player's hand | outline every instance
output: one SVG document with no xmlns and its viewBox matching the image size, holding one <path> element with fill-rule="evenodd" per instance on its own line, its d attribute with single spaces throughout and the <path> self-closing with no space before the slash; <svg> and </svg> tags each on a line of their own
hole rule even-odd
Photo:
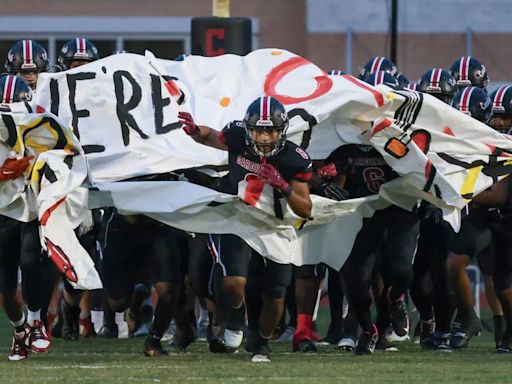
<svg viewBox="0 0 512 384">
<path fill-rule="evenodd" d="M 195 123 L 191 114 L 187 112 L 179 112 L 178 115 L 179 120 L 183 125 L 183 129 L 187 135 L 194 137 L 198 135 L 201 132 Z"/>
<path fill-rule="evenodd" d="M 333 183 L 325 183 L 322 187 L 322 191 L 324 195 L 324 196 L 330 199 L 340 201 L 346 200 L 350 198 L 349 192 L 346 190 L 340 187 L 337 184 Z"/>
<path fill-rule="evenodd" d="M 337 171 L 336 167 L 334 163 L 330 163 L 318 169 L 317 170 L 316 172 L 321 178 L 326 179 L 332 178 L 336 176 L 337 175 Z"/>
<path fill-rule="evenodd" d="M 35 156 L 27 156 L 20 159 L 12 159 L 8 158 L 0 168 L 0 181 L 4 181 L 11 180 L 15 179 L 23 175 L 23 174 L 28 167 L 31 161 Z"/>
<path fill-rule="evenodd" d="M 259 178 L 278 190 L 282 192 L 284 196 L 288 197 L 292 194 L 292 189 L 288 182 L 284 179 L 276 168 L 270 164 L 264 163 L 260 165 L 258 173 Z"/>
</svg>

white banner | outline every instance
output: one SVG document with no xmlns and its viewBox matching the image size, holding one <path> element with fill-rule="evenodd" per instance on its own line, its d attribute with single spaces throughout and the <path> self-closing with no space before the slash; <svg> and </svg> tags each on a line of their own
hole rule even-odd
<svg viewBox="0 0 512 384">
<path fill-rule="evenodd" d="M 305 148 L 314 159 L 325 159 L 335 148 L 347 143 L 371 143 L 383 154 L 386 160 L 402 177 L 384 185 L 379 196 L 336 202 L 315 196 L 312 219 L 305 223 L 288 209 L 283 220 L 269 216 L 264 208 L 247 205 L 234 196 L 226 195 L 186 182 L 120 181 L 132 177 L 197 167 L 226 165 L 227 153 L 197 144 L 182 132 L 177 116 L 178 106 L 170 97 L 161 79 L 143 56 L 128 54 L 116 55 L 61 73 L 40 75 L 35 103 L 59 115 L 60 120 L 70 124 L 79 137 L 88 162 L 88 179 L 98 191 L 92 193 L 90 206 L 114 205 L 124 213 L 143 213 L 180 228 L 200 232 L 238 234 L 260 253 L 277 261 L 310 264 L 323 261 L 338 269 L 349 253 L 363 217 L 371 216 L 373 211 L 393 203 L 411 210 L 419 199 L 426 199 L 441 207 L 455 227 L 458 222 L 458 211 L 474 195 L 509 173 L 508 159 L 512 144 L 508 138 L 431 97 L 413 92 L 395 92 L 386 87 L 374 88 L 350 76 L 329 76 L 305 59 L 283 50 L 265 48 L 243 57 L 228 55 L 211 58 L 190 56 L 181 62 L 158 60 L 185 93 L 185 101 L 181 108 L 192 113 L 197 123 L 220 129 L 231 120 L 242 119 L 246 108 L 252 100 L 264 94 L 278 98 L 285 106 L 291 119 L 289 139 Z"/>
</svg>

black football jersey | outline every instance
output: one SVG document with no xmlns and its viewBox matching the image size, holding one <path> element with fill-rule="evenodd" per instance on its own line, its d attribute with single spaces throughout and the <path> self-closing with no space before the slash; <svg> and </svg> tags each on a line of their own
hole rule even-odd
<svg viewBox="0 0 512 384">
<path fill-rule="evenodd" d="M 263 160 L 275 167 L 287 182 L 294 180 L 303 182 L 307 182 L 311 179 L 312 173 L 312 162 L 308 154 L 302 149 L 290 141 L 286 141 L 283 149 L 273 156 L 263 159 L 259 156 L 253 153 L 246 144 L 245 135 L 245 129 L 242 121 L 233 121 L 224 128 L 221 134 L 221 140 L 227 145 L 229 154 L 229 175 L 231 183 L 231 193 L 236 195 L 238 183 L 242 180 L 246 179 L 247 175 L 257 175 L 259 167 Z"/>
<path fill-rule="evenodd" d="M 382 156 L 375 148 L 356 144 L 348 144 L 337 148 L 328 158 L 327 162 L 334 162 L 339 175 L 346 175 L 346 183 L 344 187 L 350 194 L 351 198 L 362 197 L 378 193 L 381 185 L 399 176 L 386 162 Z"/>
</svg>

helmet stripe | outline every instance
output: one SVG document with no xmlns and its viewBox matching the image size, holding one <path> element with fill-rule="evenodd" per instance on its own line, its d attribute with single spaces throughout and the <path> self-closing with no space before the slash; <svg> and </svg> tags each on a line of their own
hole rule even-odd
<svg viewBox="0 0 512 384">
<path fill-rule="evenodd" d="M 260 99 L 260 119 L 263 120 L 268 120 L 269 118 L 269 111 L 270 107 L 269 104 L 270 98 L 267 96 L 265 96 Z"/>
<path fill-rule="evenodd" d="M 460 80 L 462 80 L 467 81 L 469 76 L 468 74 L 469 72 L 469 62 L 471 58 L 470 56 L 466 57 L 462 57 L 461 59 L 460 70 Z"/>
<path fill-rule="evenodd" d="M 23 40 L 23 59 L 25 64 L 32 64 L 33 60 L 32 59 L 33 54 L 32 53 L 32 41 L 30 40 Z"/>
<path fill-rule="evenodd" d="M 384 57 L 376 57 L 373 62 L 371 68 L 371 73 L 374 73 L 380 70 L 380 67 L 384 59 Z"/>
<path fill-rule="evenodd" d="M 434 68 L 432 71 L 430 82 L 431 82 L 431 85 L 438 87 L 440 82 L 441 77 L 442 69 L 438 68 Z"/>
<path fill-rule="evenodd" d="M 6 76 L 6 81 L 4 85 L 3 95 L 2 102 L 5 103 L 11 103 L 13 99 L 16 80 L 16 76 Z"/>
<path fill-rule="evenodd" d="M 384 80 L 384 73 L 383 71 L 379 71 L 377 74 L 376 80 L 374 85 L 376 85 L 383 84 Z"/>
<path fill-rule="evenodd" d="M 511 86 L 501 86 L 496 93 L 493 101 L 493 105 L 492 109 L 495 110 L 501 110 L 503 107 L 503 99 L 506 92 Z"/>
<path fill-rule="evenodd" d="M 473 87 L 465 87 L 461 96 L 461 100 L 459 108 L 460 111 L 465 113 L 469 112 L 469 104 L 471 97 L 471 95 L 474 89 Z"/>
</svg>

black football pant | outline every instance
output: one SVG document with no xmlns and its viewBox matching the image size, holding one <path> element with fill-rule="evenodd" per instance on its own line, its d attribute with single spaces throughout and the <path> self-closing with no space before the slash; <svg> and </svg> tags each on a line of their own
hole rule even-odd
<svg viewBox="0 0 512 384">
<path fill-rule="evenodd" d="M 380 256 L 390 282 L 389 298 L 397 299 L 408 290 L 411 284 L 413 275 L 412 266 L 416 249 L 419 230 L 419 221 L 416 214 L 394 206 L 378 211 L 370 218 L 364 219 L 362 227 L 357 236 L 351 253 L 341 272 L 342 278 L 349 303 L 352 307 L 361 326 L 366 331 L 372 331 L 372 323 L 370 309 L 371 302 L 370 289 L 373 269 L 380 245 Z"/>
</svg>

